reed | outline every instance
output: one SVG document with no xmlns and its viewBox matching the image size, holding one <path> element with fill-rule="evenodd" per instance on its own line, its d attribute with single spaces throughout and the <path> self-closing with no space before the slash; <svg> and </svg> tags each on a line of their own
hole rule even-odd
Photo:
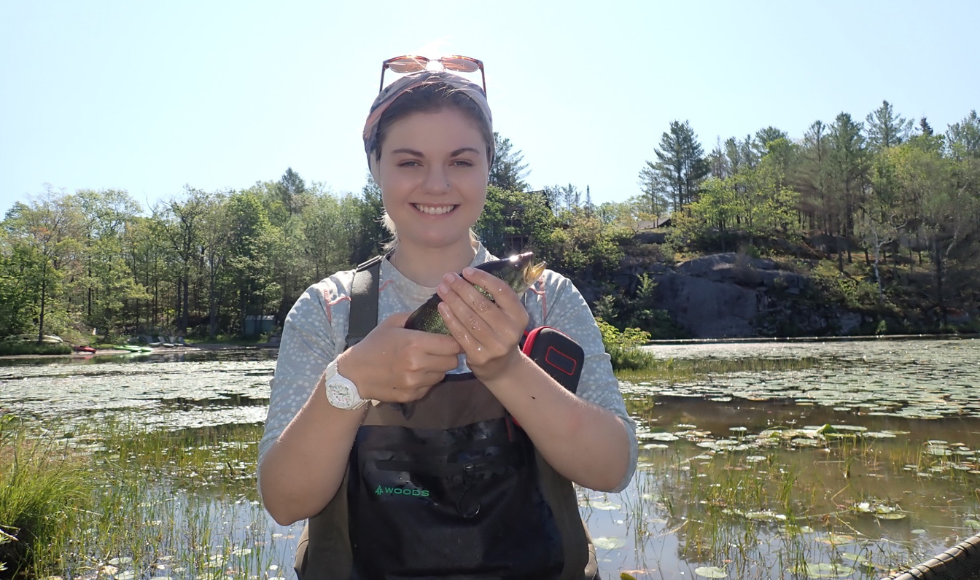
<svg viewBox="0 0 980 580">
<path fill-rule="evenodd" d="M 193 429 L 171 432 L 142 430 L 138 425 L 109 421 L 74 425 L 49 426 L 44 433 L 32 433 L 23 424 L 8 419 L 2 434 L 3 469 L 0 482 L 0 521 L 18 541 L 0 545 L 1 561 L 7 562 L 6 577 L 110 577 L 121 580 L 167 575 L 175 577 L 264 579 L 281 575 L 276 569 L 285 556 L 276 541 L 284 535 L 273 528 L 258 501 L 254 478 L 257 441 L 261 434 L 261 426 L 247 425 Z"/>
<path fill-rule="evenodd" d="M 0 561 L 3 565 L 0 575 L 11 577 L 20 574 L 37 575 L 62 544 L 59 539 L 66 529 L 74 529 L 89 503 L 91 487 L 83 458 L 69 448 L 52 441 L 35 438 L 21 422 L 8 415 L 0 418 L 0 530 L 5 541 L 0 543 Z"/>
</svg>

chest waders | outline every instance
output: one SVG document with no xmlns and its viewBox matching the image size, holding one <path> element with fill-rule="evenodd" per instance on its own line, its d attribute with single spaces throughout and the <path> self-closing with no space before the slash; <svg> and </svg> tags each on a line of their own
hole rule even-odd
<svg viewBox="0 0 980 580">
<path fill-rule="evenodd" d="M 295 568 L 300 580 L 369 580 L 414 578 L 591 580 L 598 577 L 594 548 L 578 509 L 577 498 L 571 482 L 556 472 L 534 448 L 529 438 L 483 384 L 471 374 L 448 375 L 406 414 L 398 404 L 369 405 L 367 415 L 356 436 L 342 485 L 330 503 L 307 523 L 297 549 Z M 350 319 L 346 349 L 360 342 L 377 324 L 381 257 L 359 265 L 352 285 Z"/>
</svg>

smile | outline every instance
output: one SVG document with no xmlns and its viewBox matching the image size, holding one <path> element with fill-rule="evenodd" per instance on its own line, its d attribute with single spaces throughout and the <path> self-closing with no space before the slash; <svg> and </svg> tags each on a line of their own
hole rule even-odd
<svg viewBox="0 0 980 580">
<path fill-rule="evenodd" d="M 413 204 L 414 207 L 421 212 L 431 215 L 439 215 L 448 213 L 454 210 L 458 206 L 454 205 L 432 206 L 417 204 Z"/>
</svg>

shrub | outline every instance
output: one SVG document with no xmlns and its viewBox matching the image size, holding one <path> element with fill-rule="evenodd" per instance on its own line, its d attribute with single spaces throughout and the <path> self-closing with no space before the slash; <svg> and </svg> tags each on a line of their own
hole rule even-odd
<svg viewBox="0 0 980 580">
<path fill-rule="evenodd" d="M 66 344 L 48 344 L 50 343 L 38 344 L 27 341 L 12 342 L 0 342 L 0 356 L 20 355 L 31 354 L 53 355 L 58 354 L 71 354 L 72 350 L 70 345 Z"/>
<path fill-rule="evenodd" d="M 597 321 L 606 351 L 610 356 L 613 370 L 640 370 L 652 367 L 656 360 L 653 355 L 640 349 L 643 344 L 650 340 L 650 334 L 637 328 L 627 328 L 621 331 L 598 317 Z"/>
<path fill-rule="evenodd" d="M 71 454 L 58 452 L 49 445 L 31 441 L 19 424 L 10 416 L 0 418 L 0 533 L 0 561 L 6 565 L 7 570 L 0 570 L 0 577 L 12 577 L 26 572 L 28 576 L 34 576 L 33 566 L 43 551 L 57 550 L 52 539 L 59 530 L 71 527 L 80 509 L 84 509 L 91 499 L 90 478 L 84 464 Z"/>
</svg>

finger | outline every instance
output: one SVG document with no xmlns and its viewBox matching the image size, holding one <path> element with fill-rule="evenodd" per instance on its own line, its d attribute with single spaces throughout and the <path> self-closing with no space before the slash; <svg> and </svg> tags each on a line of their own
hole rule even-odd
<svg viewBox="0 0 980 580">
<path fill-rule="evenodd" d="M 483 351 L 483 345 L 474 335 L 472 329 L 464 325 L 446 302 L 441 302 L 438 307 L 440 313 L 445 323 L 447 328 L 466 354 L 468 358 L 472 358 L 476 354 L 481 354 Z"/>
<path fill-rule="evenodd" d="M 443 300 L 440 306 L 444 305 L 448 307 L 456 320 L 472 334 L 480 334 L 485 332 L 494 333 L 491 321 L 494 315 L 493 311 L 488 309 L 478 314 L 471 304 L 476 304 L 480 300 L 487 301 L 472 286 L 457 277 L 456 281 L 449 285 L 442 283 L 438 288 L 439 295 Z M 501 317 L 499 312 L 495 315 Z M 494 305 L 493 310 L 498 310 Z"/>
<path fill-rule="evenodd" d="M 452 273 L 447 275 L 444 279 L 444 283 L 440 285 L 442 299 L 448 303 L 461 322 L 465 325 L 472 319 L 474 323 L 471 329 L 475 332 L 479 332 L 477 326 L 481 327 L 486 326 L 496 332 L 508 322 L 507 317 L 493 301 L 485 296 L 469 282 Z M 451 293 L 444 288 L 448 287 Z M 465 304 L 466 308 L 461 307 Z"/>
<path fill-rule="evenodd" d="M 463 279 L 473 285 L 479 286 L 492 296 L 494 302 L 507 315 L 513 317 L 513 314 L 524 310 L 520 298 L 514 290 L 502 280 L 476 268 L 465 268 L 463 272 Z"/>
<path fill-rule="evenodd" d="M 461 347 L 457 340 L 453 337 L 440 334 L 428 333 L 424 333 L 424 337 L 420 338 L 423 351 L 430 355 L 455 357 L 455 355 L 463 353 Z M 420 331 L 408 331 L 411 332 L 422 332 Z"/>
<path fill-rule="evenodd" d="M 449 356 L 429 356 L 423 361 L 427 369 L 436 369 L 436 371 L 430 371 L 443 374 L 454 369 L 458 366 L 459 361 L 456 354 Z"/>
<path fill-rule="evenodd" d="M 411 313 L 407 312 L 397 312 L 392 314 L 379 324 L 379 326 L 387 326 L 403 328 L 407 320 Z"/>
</svg>

